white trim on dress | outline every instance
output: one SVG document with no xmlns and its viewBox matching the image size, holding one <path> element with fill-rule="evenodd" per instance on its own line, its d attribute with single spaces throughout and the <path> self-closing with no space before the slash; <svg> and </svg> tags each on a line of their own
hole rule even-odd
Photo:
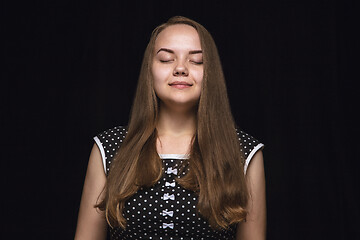
<svg viewBox="0 0 360 240">
<path fill-rule="evenodd" d="M 159 157 L 162 159 L 189 159 L 189 154 L 159 154 Z"/>
<path fill-rule="evenodd" d="M 264 144 L 260 143 L 255 147 L 254 147 L 252 151 L 249 154 L 245 161 L 244 168 L 244 172 L 246 175 L 247 169 L 248 167 L 252 158 L 257 151 L 264 147 Z"/>
<path fill-rule="evenodd" d="M 102 159 L 104 170 L 106 175 L 107 172 L 106 169 L 106 161 L 105 152 L 102 144 L 100 140 L 96 135 L 94 138 L 93 138 L 97 145 L 100 151 Z"/>
</svg>

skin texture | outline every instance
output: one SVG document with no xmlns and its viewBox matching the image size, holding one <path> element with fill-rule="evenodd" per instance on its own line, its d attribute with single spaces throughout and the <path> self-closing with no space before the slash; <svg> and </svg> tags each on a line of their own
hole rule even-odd
<svg viewBox="0 0 360 240">
<path fill-rule="evenodd" d="M 155 43 L 152 71 L 154 82 L 154 89 L 160 101 L 160 107 L 157 125 L 158 137 L 156 146 L 158 154 L 180 154 L 189 153 L 192 138 L 196 128 L 196 106 L 200 96 L 203 77 L 203 66 L 200 40 L 196 30 L 190 26 L 181 24 L 166 27 L 158 36 Z M 106 182 L 106 178 L 99 149 L 94 145 L 89 160 L 80 207 L 75 239 L 106 239 L 106 222 L 103 214 L 93 207 L 96 203 Z M 254 156 L 247 170 L 246 179 L 250 191 L 249 212 L 246 222 L 239 224 L 236 240 L 265 240 L 266 220 L 265 187 L 265 178 L 262 152 L 258 151 Z"/>
</svg>

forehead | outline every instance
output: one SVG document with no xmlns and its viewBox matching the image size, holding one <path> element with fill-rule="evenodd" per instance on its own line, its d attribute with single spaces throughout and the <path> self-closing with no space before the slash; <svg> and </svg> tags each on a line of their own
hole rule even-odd
<svg viewBox="0 0 360 240">
<path fill-rule="evenodd" d="M 200 39 L 198 33 L 194 27 L 184 24 L 178 24 L 172 25 L 167 27 L 159 33 L 156 39 L 155 44 L 155 50 L 161 48 L 169 48 L 173 50 L 182 50 L 180 49 L 189 50 L 201 50 L 201 46 Z"/>
</svg>

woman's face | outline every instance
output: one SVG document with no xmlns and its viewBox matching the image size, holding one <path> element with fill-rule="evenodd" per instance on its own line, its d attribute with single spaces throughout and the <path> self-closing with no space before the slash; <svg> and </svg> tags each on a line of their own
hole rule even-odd
<svg viewBox="0 0 360 240">
<path fill-rule="evenodd" d="M 161 101 L 168 106 L 185 106 L 192 107 L 197 104 L 200 96 L 203 77 L 203 65 L 202 50 L 198 33 L 193 27 L 183 24 L 178 24 L 167 27 L 159 33 L 155 42 L 154 55 L 152 66 L 152 73 L 154 81 L 154 90 Z"/>
</svg>

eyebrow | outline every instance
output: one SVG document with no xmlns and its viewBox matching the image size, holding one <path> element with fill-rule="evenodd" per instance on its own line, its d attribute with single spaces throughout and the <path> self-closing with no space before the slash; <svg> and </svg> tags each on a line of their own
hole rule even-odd
<svg viewBox="0 0 360 240">
<path fill-rule="evenodd" d="M 161 48 L 157 51 L 156 55 L 157 54 L 161 51 L 166 51 L 164 52 L 172 53 L 173 55 L 174 51 L 173 50 L 165 48 Z M 193 50 L 188 52 L 190 53 L 188 54 L 197 54 L 202 53 L 202 50 Z"/>
</svg>

